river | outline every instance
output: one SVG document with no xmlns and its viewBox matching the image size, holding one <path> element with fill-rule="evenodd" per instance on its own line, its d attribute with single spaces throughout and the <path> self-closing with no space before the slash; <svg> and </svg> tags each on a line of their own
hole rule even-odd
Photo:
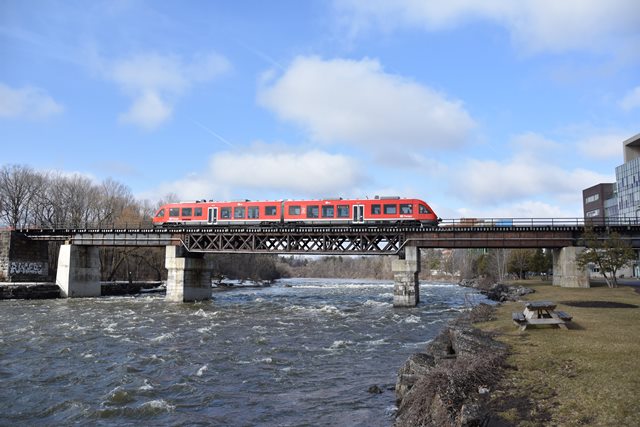
<svg viewBox="0 0 640 427">
<path fill-rule="evenodd" d="M 319 279 L 287 279 L 267 288 L 253 288 L 216 292 L 212 301 L 188 304 L 167 304 L 161 295 L 43 300 L 0 300 L 0 425 L 111 425 L 330 426 L 388 426 L 393 423 L 395 397 L 392 389 L 397 371 L 409 355 L 422 350 L 447 322 L 472 305 L 486 300 L 470 289 L 447 284 L 421 283 L 421 305 L 412 309 L 393 309 L 393 283 L 385 281 Z M 368 393 L 369 386 L 378 385 L 384 393 Z"/>
</svg>

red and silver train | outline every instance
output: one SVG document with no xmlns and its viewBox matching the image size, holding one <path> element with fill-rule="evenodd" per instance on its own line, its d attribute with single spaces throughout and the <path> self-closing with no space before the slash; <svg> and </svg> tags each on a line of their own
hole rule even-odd
<svg viewBox="0 0 640 427">
<path fill-rule="evenodd" d="M 258 201 L 237 201 L 219 202 L 206 200 L 191 202 L 166 204 L 160 207 L 153 219 L 154 226 L 196 225 L 201 226 L 228 225 L 342 225 L 383 224 L 420 224 L 424 226 L 437 226 L 440 220 L 427 203 L 422 200 L 396 197 L 377 197 L 373 199 L 341 199 Z"/>
</svg>

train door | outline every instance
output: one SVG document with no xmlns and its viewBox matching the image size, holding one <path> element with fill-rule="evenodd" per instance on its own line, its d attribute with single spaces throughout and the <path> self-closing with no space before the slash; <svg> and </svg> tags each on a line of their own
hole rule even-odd
<svg viewBox="0 0 640 427">
<path fill-rule="evenodd" d="M 355 224 L 361 223 L 359 224 L 364 223 L 364 205 L 353 205 L 353 223 L 357 223 Z"/>
<path fill-rule="evenodd" d="M 216 207 L 211 207 L 209 208 L 208 209 L 208 217 L 207 221 L 209 225 L 210 224 L 214 225 L 217 223 L 218 215 L 218 208 Z"/>
</svg>

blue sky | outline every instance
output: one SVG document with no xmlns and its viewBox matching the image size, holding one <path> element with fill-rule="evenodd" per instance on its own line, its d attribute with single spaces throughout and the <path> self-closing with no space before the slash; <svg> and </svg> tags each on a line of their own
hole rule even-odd
<svg viewBox="0 0 640 427">
<path fill-rule="evenodd" d="M 596 183 L 615 181 L 614 168 L 622 162 L 622 141 L 640 132 L 640 3 L 636 0 L 563 0 L 355 1 L 24 1 L 0 0 L 0 112 L 1 164 L 27 164 L 38 170 L 82 174 L 99 181 L 110 177 L 129 186 L 137 197 L 154 201 L 171 192 L 183 199 L 300 198 L 400 195 L 423 198 L 444 218 L 475 217 L 581 217 L 581 190 Z"/>
</svg>

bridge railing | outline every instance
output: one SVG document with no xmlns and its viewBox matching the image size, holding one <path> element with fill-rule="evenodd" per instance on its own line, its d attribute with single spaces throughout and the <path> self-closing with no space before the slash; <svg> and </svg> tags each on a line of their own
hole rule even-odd
<svg viewBox="0 0 640 427">
<path fill-rule="evenodd" d="M 439 226 L 444 227 L 502 227 L 507 228 L 511 227 L 578 226 L 640 226 L 640 218 L 625 218 L 621 217 L 588 219 L 582 218 L 510 218 L 506 217 L 496 218 L 466 217 L 468 218 L 455 218 L 443 219 Z M 32 224 L 16 227 L 15 230 L 36 230 L 40 229 L 57 230 L 145 230 L 155 229 L 151 220 L 139 222 L 120 222 L 112 223 L 102 222 L 98 223 L 86 222 L 79 224 Z M 8 230 L 13 229 L 0 224 L 0 230 Z M 359 228 L 364 224 L 357 224 Z M 244 228 L 244 225 L 237 225 Z M 202 227 L 201 223 L 198 227 Z"/>
<path fill-rule="evenodd" d="M 625 218 L 621 217 L 599 218 L 586 219 L 584 218 L 508 218 L 469 218 L 443 219 L 439 226 L 444 227 L 536 227 L 549 226 L 553 227 L 560 226 L 617 226 L 640 225 L 640 218 Z"/>
</svg>

